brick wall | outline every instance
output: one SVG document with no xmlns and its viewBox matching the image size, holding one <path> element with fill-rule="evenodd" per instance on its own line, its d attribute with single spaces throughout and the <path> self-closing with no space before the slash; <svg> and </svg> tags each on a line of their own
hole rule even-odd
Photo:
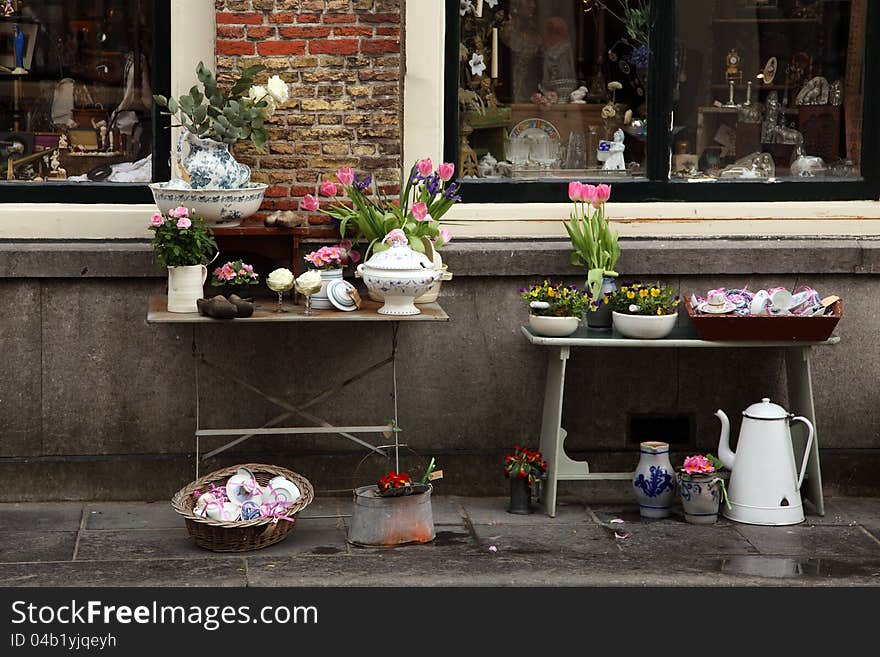
<svg viewBox="0 0 880 657">
<path fill-rule="evenodd" d="M 372 174 L 386 193 L 396 193 L 402 146 L 402 70 L 401 33 L 403 0 L 216 0 L 218 78 L 222 81 L 242 67 L 259 62 L 269 67 L 262 78 L 277 74 L 290 84 L 291 98 L 272 118 L 271 138 L 266 153 L 258 153 L 249 143 L 236 146 L 237 159 L 252 166 L 252 180 L 269 184 L 263 210 L 296 209 L 301 198 L 308 193 L 315 193 L 321 177 L 328 177 L 341 166 Z M 327 217 L 310 217 L 317 224 Z"/>
</svg>

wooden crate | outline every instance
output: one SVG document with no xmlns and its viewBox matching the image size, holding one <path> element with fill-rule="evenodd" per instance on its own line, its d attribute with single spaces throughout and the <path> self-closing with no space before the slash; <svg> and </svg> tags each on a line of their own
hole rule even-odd
<svg viewBox="0 0 880 657">
<path fill-rule="evenodd" d="M 717 341 L 822 342 L 828 339 L 842 316 L 843 306 L 840 300 L 831 305 L 832 313 L 828 315 L 807 317 L 793 316 L 753 316 L 696 314 L 688 303 L 686 306 L 688 314 L 700 338 L 704 340 Z"/>
</svg>

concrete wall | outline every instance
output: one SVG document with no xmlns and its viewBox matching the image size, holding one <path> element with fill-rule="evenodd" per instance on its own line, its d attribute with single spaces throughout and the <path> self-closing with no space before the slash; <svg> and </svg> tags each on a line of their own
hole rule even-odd
<svg viewBox="0 0 880 657">
<path fill-rule="evenodd" d="M 45 499 L 164 499 L 192 479 L 196 401 L 196 353 L 212 364 L 199 366 L 201 427 L 258 426 L 279 413 L 275 406 L 231 382 L 237 376 L 274 395 L 297 402 L 386 357 L 391 345 L 391 324 L 240 325 L 235 322 L 205 326 L 146 324 L 146 298 L 164 292 L 164 282 L 156 273 L 148 245 L 137 243 L 0 244 L 0 293 L 6 301 L 0 317 L 0 342 L 4 355 L 0 389 L 0 500 Z M 438 485 L 445 493 L 498 494 L 506 490 L 500 459 L 514 443 L 537 446 L 546 352 L 527 343 L 519 331 L 527 316 L 517 290 L 547 274 L 580 285 L 583 277 L 567 264 L 568 245 L 561 242 L 495 242 L 455 243 L 445 255 L 455 280 L 444 285 L 441 302 L 451 317 L 450 323 L 402 324 L 399 336 L 399 422 L 404 431 L 403 466 L 418 470 L 435 454 L 446 476 Z M 654 278 L 660 271 L 685 294 L 719 285 L 807 284 L 845 299 L 845 314 L 837 329 L 842 344 L 814 351 L 814 379 L 826 493 L 878 493 L 875 470 L 880 463 L 880 407 L 877 396 L 880 242 L 869 240 L 722 240 L 661 242 L 626 240 L 619 268 L 629 278 Z M 595 470 L 633 468 L 638 439 L 664 439 L 664 435 L 627 436 L 629 414 L 684 414 L 693 422 L 692 444 L 676 447 L 673 461 L 690 452 L 717 449 L 718 423 L 712 414 L 719 406 L 733 416 L 764 395 L 785 404 L 785 380 L 780 353 L 770 350 L 608 350 L 574 350 L 569 366 L 565 419 L 570 453 L 591 458 Z M 202 472 L 248 460 L 280 463 L 305 474 L 322 493 L 340 493 L 373 480 L 391 465 L 338 436 L 262 437 L 203 465 Z M 386 367 L 311 410 L 332 423 L 381 423 L 393 415 L 391 367 Z M 613 485 L 571 483 L 564 490 L 614 494 Z M 222 439 L 209 439 L 202 450 L 219 445 Z"/>
</svg>

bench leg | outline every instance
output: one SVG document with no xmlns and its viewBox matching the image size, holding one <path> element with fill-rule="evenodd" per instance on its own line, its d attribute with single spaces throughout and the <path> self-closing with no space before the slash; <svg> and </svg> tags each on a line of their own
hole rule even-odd
<svg viewBox="0 0 880 657">
<path fill-rule="evenodd" d="M 540 449 L 548 465 L 546 478 L 541 487 L 541 499 L 549 516 L 555 517 L 558 467 L 558 455 L 562 448 L 565 433 L 561 426 L 566 362 L 570 354 L 569 347 L 549 348 L 540 443 Z"/>
<path fill-rule="evenodd" d="M 820 516 L 825 514 L 819 458 L 819 432 L 816 420 L 811 375 L 811 366 L 810 361 L 811 347 L 785 348 L 789 412 L 805 417 L 814 425 L 814 438 L 808 459 L 808 463 L 802 488 L 802 497 L 810 501 Z M 797 468 L 800 470 L 807 437 L 806 428 L 801 422 L 792 427 L 792 439 Z"/>
</svg>

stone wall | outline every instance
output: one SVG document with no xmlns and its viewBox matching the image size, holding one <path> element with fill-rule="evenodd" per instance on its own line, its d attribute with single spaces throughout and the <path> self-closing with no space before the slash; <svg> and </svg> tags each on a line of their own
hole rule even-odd
<svg viewBox="0 0 880 657">
<path fill-rule="evenodd" d="M 263 210 L 296 209 L 303 195 L 316 192 L 320 179 L 345 166 L 370 172 L 388 195 L 397 192 L 402 138 L 402 82 L 403 60 L 401 42 L 402 0 L 217 0 L 217 69 L 221 82 L 242 67 L 260 63 L 268 67 L 262 78 L 277 74 L 290 84 L 291 98 L 273 117 L 267 154 L 260 154 L 247 143 L 236 148 L 239 160 L 253 167 L 252 180 L 269 184 Z M 321 215 L 310 217 L 314 224 L 330 219 Z"/>
</svg>

